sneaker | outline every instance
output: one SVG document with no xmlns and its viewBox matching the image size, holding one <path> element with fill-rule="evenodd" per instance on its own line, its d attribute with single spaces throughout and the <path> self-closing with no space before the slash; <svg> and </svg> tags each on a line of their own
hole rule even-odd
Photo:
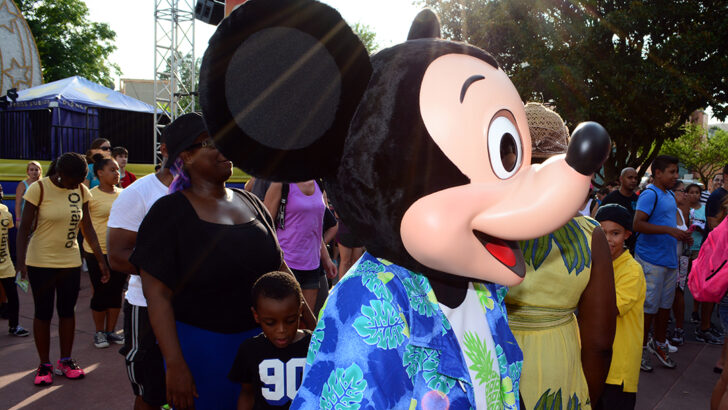
<svg viewBox="0 0 728 410">
<path fill-rule="evenodd" d="M 109 347 L 109 342 L 108 342 L 106 333 L 104 332 L 99 331 L 94 334 L 93 339 L 93 343 L 96 348 L 105 348 Z"/>
<path fill-rule="evenodd" d="M 676 353 L 678 350 L 678 348 L 670 343 L 670 341 L 666 339 L 666 344 L 668 349 L 668 353 Z"/>
<path fill-rule="evenodd" d="M 677 345 L 675 346 L 680 346 L 684 344 L 684 331 L 683 329 L 675 328 L 673 332 L 671 339 L 672 344 Z"/>
<path fill-rule="evenodd" d="M 119 345 L 123 345 L 125 341 L 125 339 L 123 333 L 122 334 L 118 334 L 114 332 L 106 332 L 106 338 L 109 343 L 114 343 Z"/>
<path fill-rule="evenodd" d="M 723 330 L 712 323 L 709 329 L 709 333 L 710 332 L 718 338 L 723 338 L 724 334 Z"/>
<path fill-rule="evenodd" d="M 49 385 L 53 383 L 53 366 L 50 364 L 41 364 L 36 371 L 34 379 L 34 384 L 38 386 L 42 386 Z"/>
<path fill-rule="evenodd" d="M 692 312 L 690 320 L 690 322 L 694 324 L 698 324 L 701 322 L 700 317 L 698 312 Z"/>
<path fill-rule="evenodd" d="M 652 338 L 647 345 L 647 349 L 654 354 L 663 366 L 671 369 L 676 367 L 676 363 L 670 358 L 669 354 L 666 350 L 667 346 L 661 346 L 656 342 Z"/>
<path fill-rule="evenodd" d="M 69 379 L 79 379 L 85 376 L 84 370 L 79 367 L 73 359 L 68 359 L 63 361 L 58 360 L 57 367 L 54 372 L 58 375 L 62 375 Z"/>
<path fill-rule="evenodd" d="M 27 330 L 18 325 L 18 326 L 9 328 L 9 334 L 19 337 L 26 337 L 30 335 L 30 332 Z"/>
<path fill-rule="evenodd" d="M 640 368 L 643 371 L 648 372 L 652 372 L 653 370 L 653 366 L 652 368 L 650 357 L 650 353 L 646 346 L 645 348 L 644 346 L 643 350 Z"/>
<path fill-rule="evenodd" d="M 695 332 L 695 336 L 697 341 L 706 343 L 710 344 L 721 345 L 723 344 L 723 339 L 715 336 L 713 333 L 708 330 L 702 331 L 704 330 L 697 329 Z"/>
</svg>

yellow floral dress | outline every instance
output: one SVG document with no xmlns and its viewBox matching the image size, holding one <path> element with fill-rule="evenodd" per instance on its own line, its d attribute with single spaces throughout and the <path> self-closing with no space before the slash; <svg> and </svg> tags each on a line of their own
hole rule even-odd
<svg viewBox="0 0 728 410">
<path fill-rule="evenodd" d="M 581 362 L 579 328 L 574 314 L 581 296 L 589 281 L 591 268 L 591 241 L 593 230 L 600 224 L 589 217 L 577 216 L 557 231 L 538 239 L 520 242 L 520 246 L 523 252 L 527 268 L 526 277 L 522 283 L 510 289 L 505 299 L 510 326 L 524 354 L 520 390 L 526 409 L 591 409 L 589 393 Z"/>
</svg>

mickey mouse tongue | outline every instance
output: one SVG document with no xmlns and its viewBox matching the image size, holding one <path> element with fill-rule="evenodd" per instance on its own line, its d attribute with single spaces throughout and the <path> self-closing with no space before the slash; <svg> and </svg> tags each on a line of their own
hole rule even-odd
<svg viewBox="0 0 728 410">
<path fill-rule="evenodd" d="M 515 241 L 506 241 L 489 235 L 480 231 L 474 230 L 475 235 L 489 253 L 504 265 L 520 277 L 525 277 L 525 265 L 522 254 Z"/>
</svg>

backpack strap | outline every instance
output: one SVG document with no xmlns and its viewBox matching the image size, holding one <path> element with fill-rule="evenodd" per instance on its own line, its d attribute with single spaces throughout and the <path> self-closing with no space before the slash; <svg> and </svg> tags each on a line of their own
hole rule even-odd
<svg viewBox="0 0 728 410">
<path fill-rule="evenodd" d="M 234 192 L 242 199 L 261 221 L 274 238 L 276 246 L 280 248 L 277 237 L 275 227 L 271 225 L 265 215 L 268 212 L 262 202 L 253 194 L 237 188 L 229 188 Z M 283 260 L 282 255 L 280 260 Z"/>
<path fill-rule="evenodd" d="M 39 209 L 43 200 L 44 196 L 44 186 L 40 179 L 38 180 L 40 191 L 39 200 L 37 206 L 38 210 Z"/>
<path fill-rule="evenodd" d="M 287 198 L 290 190 L 290 183 L 283 183 L 282 186 L 281 199 L 279 205 L 279 207 L 276 218 L 276 226 L 281 230 L 285 229 L 285 214 L 287 202 Z"/>
</svg>

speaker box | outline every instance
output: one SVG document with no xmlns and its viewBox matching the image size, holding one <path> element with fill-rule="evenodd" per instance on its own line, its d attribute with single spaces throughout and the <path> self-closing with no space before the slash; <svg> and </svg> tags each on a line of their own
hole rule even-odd
<svg viewBox="0 0 728 410">
<path fill-rule="evenodd" d="M 217 25 L 223 19 L 225 6 L 224 2 L 213 0 L 197 0 L 195 8 L 195 18 L 208 24 Z"/>
</svg>

